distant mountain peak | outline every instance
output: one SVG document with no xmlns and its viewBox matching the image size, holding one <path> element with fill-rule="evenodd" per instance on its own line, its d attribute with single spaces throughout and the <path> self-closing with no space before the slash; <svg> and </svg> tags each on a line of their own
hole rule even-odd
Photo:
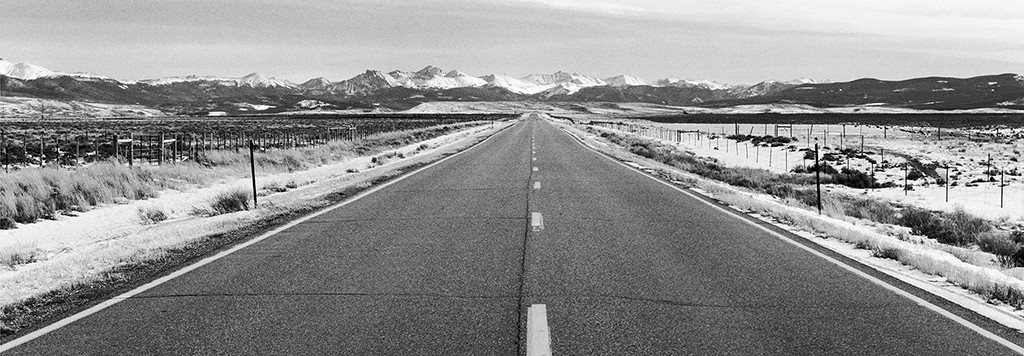
<svg viewBox="0 0 1024 356">
<path fill-rule="evenodd" d="M 628 75 L 623 74 L 604 79 L 607 85 L 616 86 L 629 86 L 650 85 L 650 83 L 646 81 L 636 77 Z"/>
<path fill-rule="evenodd" d="M 12 63 L 5 60 L 0 60 L 0 74 L 19 79 L 30 80 L 57 75 L 57 73 L 41 66 L 23 62 L 17 63 Z"/>
<path fill-rule="evenodd" d="M 817 82 L 815 80 L 803 77 L 803 78 L 794 79 L 787 81 L 782 82 L 782 83 L 787 84 L 797 85 L 808 84 L 816 84 Z"/>
<path fill-rule="evenodd" d="M 327 79 L 323 77 L 318 77 L 309 80 L 303 83 L 298 85 L 297 88 L 304 90 L 326 90 L 332 83 Z"/>
<path fill-rule="evenodd" d="M 558 84 L 573 84 L 584 87 L 589 86 L 597 86 L 606 84 L 604 80 L 578 73 L 570 73 L 563 71 L 557 71 L 552 74 L 531 74 L 519 79 L 522 81 L 538 85 L 554 86 Z"/>
<path fill-rule="evenodd" d="M 439 68 L 429 65 L 414 73 L 420 76 L 426 77 L 443 76 L 443 71 Z"/>
<path fill-rule="evenodd" d="M 461 72 L 457 70 L 452 70 L 445 74 L 445 77 L 452 78 L 454 78 L 468 76 L 466 73 Z"/>
<path fill-rule="evenodd" d="M 284 80 L 280 80 L 273 77 L 268 77 L 256 72 L 251 73 L 236 80 L 238 87 L 247 86 L 254 88 L 264 88 L 279 87 L 292 88 L 296 86 L 292 83 Z"/>
</svg>

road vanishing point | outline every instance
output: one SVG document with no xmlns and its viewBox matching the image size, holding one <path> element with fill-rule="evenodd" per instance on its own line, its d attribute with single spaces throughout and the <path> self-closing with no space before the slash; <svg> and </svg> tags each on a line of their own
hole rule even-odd
<svg viewBox="0 0 1024 356">
<path fill-rule="evenodd" d="M 197 355 L 201 354 L 376 355 L 822 355 L 1016 355 L 1022 337 L 973 314 L 822 249 L 638 171 L 598 153 L 535 113 L 528 116 L 470 149 L 426 167 L 371 192 L 206 259 L 130 292 L 3 345 L 4 355 Z"/>
</svg>

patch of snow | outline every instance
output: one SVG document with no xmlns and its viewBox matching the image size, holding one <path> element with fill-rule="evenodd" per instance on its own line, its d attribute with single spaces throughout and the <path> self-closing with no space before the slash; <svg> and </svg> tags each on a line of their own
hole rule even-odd
<svg viewBox="0 0 1024 356">
<path fill-rule="evenodd" d="M 237 85 L 237 79 L 212 76 L 203 76 L 190 75 L 186 76 L 176 76 L 153 79 L 149 79 L 139 80 L 138 82 L 151 85 L 165 85 L 183 82 L 206 81 L 215 82 L 228 85 Z"/>
<path fill-rule="evenodd" d="M 684 80 L 680 82 L 675 84 L 675 86 L 698 87 L 707 89 L 712 90 L 725 90 L 730 88 L 730 86 L 726 84 L 719 83 L 714 81 L 706 80 Z"/>
<path fill-rule="evenodd" d="M 558 95 L 570 95 L 574 94 L 584 87 L 584 86 L 573 83 L 559 83 L 542 92 L 537 94 L 545 98 L 549 98 Z"/>
<path fill-rule="evenodd" d="M 653 86 L 671 86 L 682 81 L 681 79 L 674 77 L 666 77 L 668 78 L 659 79 L 653 82 L 652 83 Z"/>
<path fill-rule="evenodd" d="M 808 84 L 814 84 L 818 83 L 814 80 L 809 78 L 797 78 L 799 79 L 795 79 L 783 82 L 783 84 L 797 85 Z"/>
<path fill-rule="evenodd" d="M 521 81 L 534 84 L 535 85 L 546 85 L 569 84 L 581 87 L 606 85 L 606 82 L 598 78 L 578 73 L 570 73 L 559 71 L 552 74 L 531 74 L 520 79 Z"/>
<path fill-rule="evenodd" d="M 614 86 L 632 86 L 651 85 L 646 81 L 641 79 L 633 76 L 622 74 L 624 75 L 620 75 L 604 79 L 607 85 Z"/>
<path fill-rule="evenodd" d="M 20 63 L 12 64 L 6 61 L 2 61 L 5 63 L 0 64 L 0 69 L 4 69 L 3 74 L 9 77 L 26 80 L 32 80 L 44 77 L 54 76 L 58 74 L 58 73 L 37 65 L 22 62 Z"/>
<path fill-rule="evenodd" d="M 526 82 L 510 76 L 502 74 L 493 74 L 480 78 L 487 82 L 487 85 L 491 86 L 504 88 L 512 92 L 522 94 L 531 95 L 539 93 L 551 88 L 551 85 L 538 85 Z"/>
<path fill-rule="evenodd" d="M 41 102 L 45 108 L 46 117 L 59 118 L 108 117 L 155 117 L 166 116 L 166 114 L 158 110 L 139 105 L 113 104 L 73 101 L 65 101 L 33 98 L 10 96 L 0 96 L 0 111 L 5 117 L 16 118 L 40 118 L 39 110 Z"/>
<path fill-rule="evenodd" d="M 317 109 L 331 106 L 330 104 L 317 100 L 307 99 L 298 102 L 297 105 L 299 108 L 308 109 Z"/>
<path fill-rule="evenodd" d="M 995 104 L 998 106 L 1009 106 L 1024 105 L 1024 98 L 1021 98 L 1016 100 L 1010 101 L 1006 101 Z"/>
<path fill-rule="evenodd" d="M 258 73 L 255 72 L 238 79 L 237 84 L 239 86 L 249 86 L 253 88 L 270 87 L 282 87 L 291 88 L 296 86 L 294 84 L 286 81 L 277 79 L 273 77 L 268 78 Z"/>
</svg>

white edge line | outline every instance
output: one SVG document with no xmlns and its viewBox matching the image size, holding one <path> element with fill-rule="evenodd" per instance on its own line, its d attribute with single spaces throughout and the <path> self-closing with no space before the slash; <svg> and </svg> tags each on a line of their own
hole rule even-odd
<svg viewBox="0 0 1024 356">
<path fill-rule="evenodd" d="M 384 183 L 364 191 L 351 198 L 295 220 L 252 239 L 236 245 L 228 249 L 177 270 L 171 273 L 117 296 L 113 297 L 87 309 L 66 318 L 57 321 L 30 333 L 0 345 L 0 353 L 7 351 L 100 311 L 118 303 L 169 281 L 256 243 L 264 240 L 299 224 L 354 202 L 366 196 L 464 153 L 469 151 L 496 136 L 507 128 L 516 125 L 514 124 L 500 129 L 485 139 L 465 149 Z"/>
<path fill-rule="evenodd" d="M 1024 348 L 989 331 L 959 316 L 910 293 L 822 253 L 809 247 L 799 243 L 792 239 L 746 218 L 737 213 L 711 203 L 699 197 L 694 193 L 658 179 L 610 157 L 585 144 L 580 138 L 572 137 L 575 141 L 583 147 L 595 152 L 600 156 L 638 173 L 643 176 L 681 192 L 703 203 L 757 228 L 769 233 L 779 239 L 796 246 L 861 277 L 894 293 L 909 299 L 915 303 L 935 312 L 968 328 L 1020 354 L 1024 354 Z M 574 135 L 562 130 L 571 136 Z"/>
<path fill-rule="evenodd" d="M 550 334 L 547 319 L 545 304 L 533 304 L 528 309 L 527 330 L 528 328 L 527 339 L 527 356 L 551 356 L 550 341 Z"/>
</svg>

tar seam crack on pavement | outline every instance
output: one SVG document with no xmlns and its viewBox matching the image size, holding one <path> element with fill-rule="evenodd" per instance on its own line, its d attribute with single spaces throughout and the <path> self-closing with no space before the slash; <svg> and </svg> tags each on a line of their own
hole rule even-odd
<svg viewBox="0 0 1024 356">
<path fill-rule="evenodd" d="M 518 294 L 518 298 L 516 307 L 517 319 L 517 339 L 516 343 L 517 355 L 523 354 L 523 349 L 522 340 L 524 339 L 523 330 L 523 320 L 522 320 L 525 295 L 525 280 L 526 272 L 528 241 L 532 227 L 530 226 L 529 219 L 524 219 L 524 226 L 521 253 L 520 269 Z M 530 214 L 530 198 L 531 190 L 529 189 L 533 176 L 532 171 L 528 176 L 525 183 L 527 188 L 525 191 L 526 197 L 526 203 L 523 210 L 523 216 L 527 218 Z"/>
</svg>

